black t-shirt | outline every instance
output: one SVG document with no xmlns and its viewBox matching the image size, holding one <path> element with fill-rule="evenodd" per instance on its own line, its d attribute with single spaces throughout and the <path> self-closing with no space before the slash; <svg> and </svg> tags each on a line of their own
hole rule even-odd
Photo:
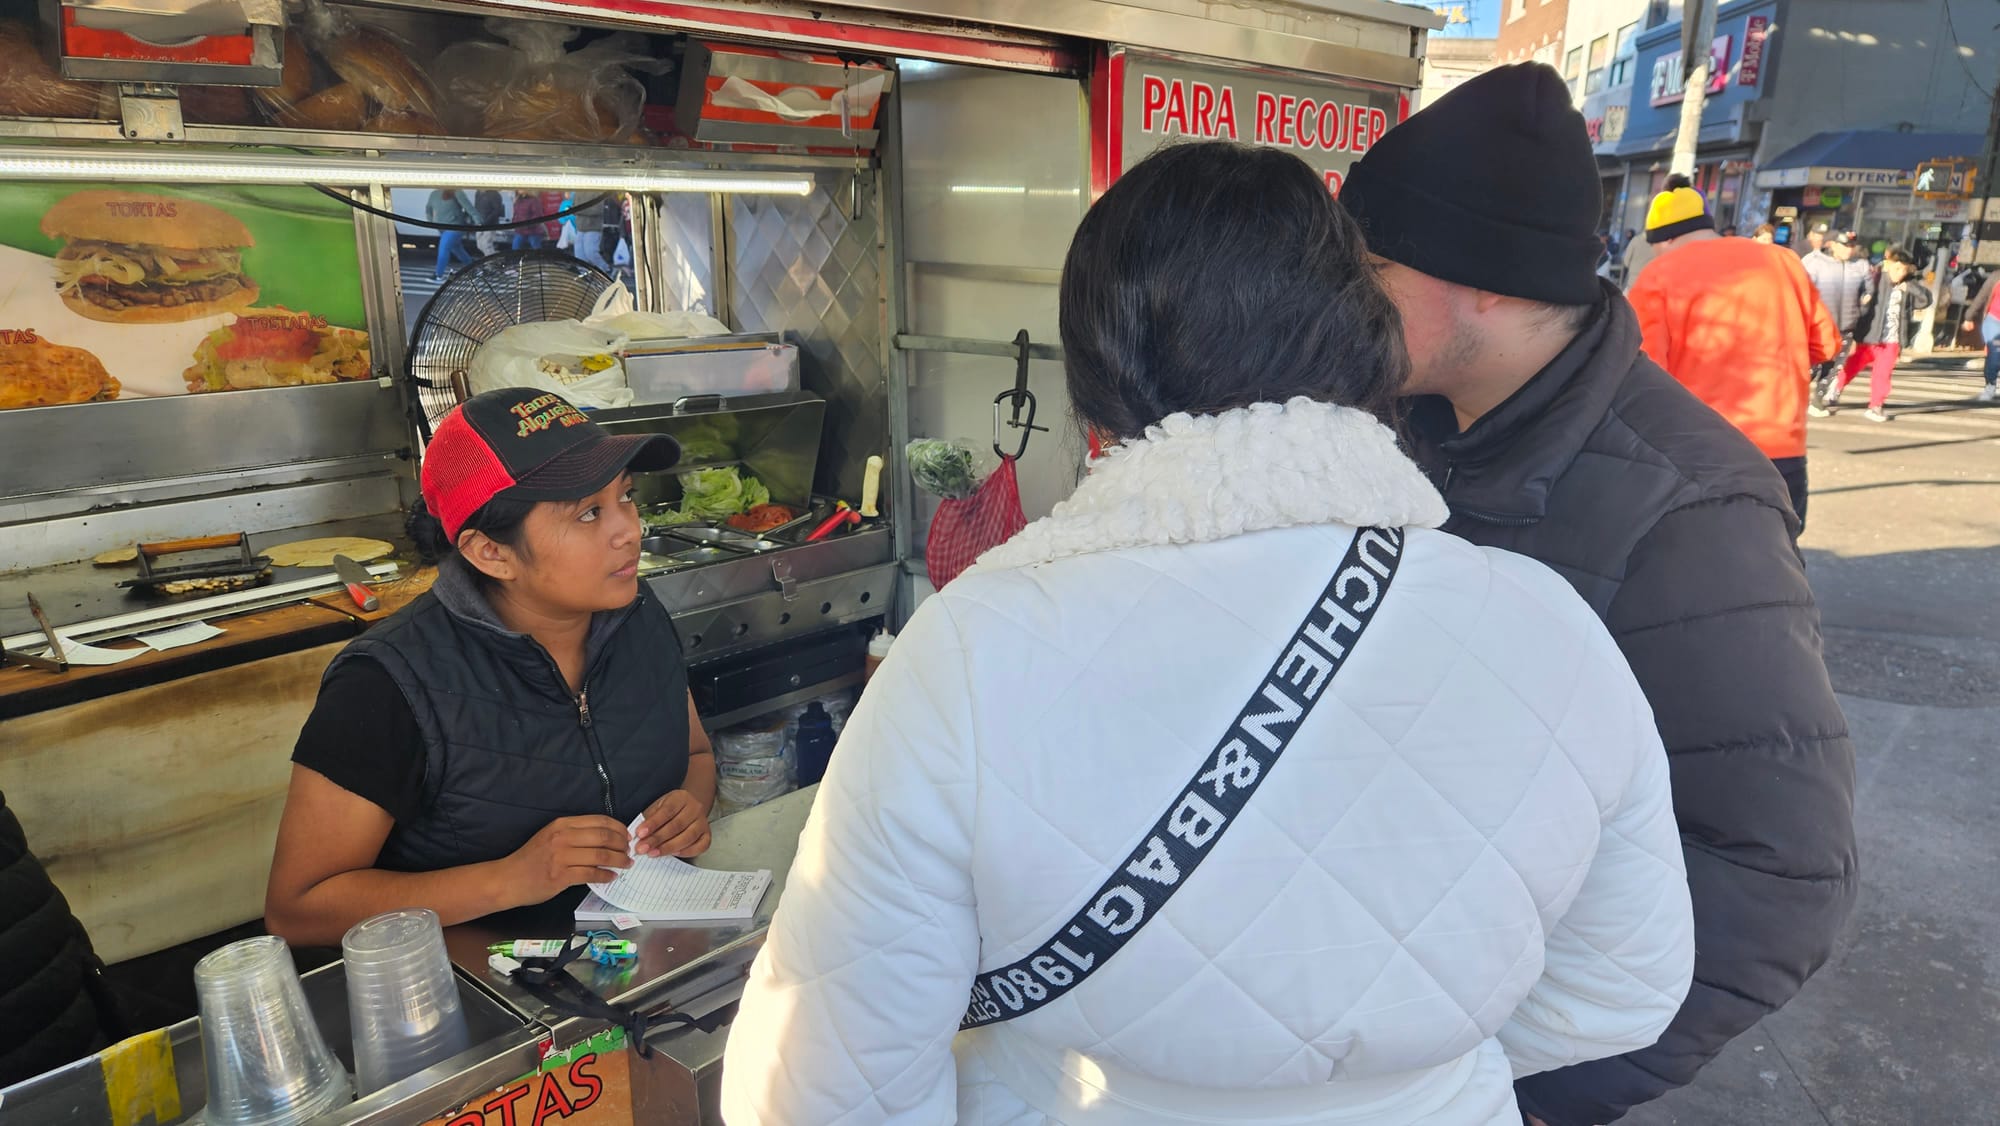
<svg viewBox="0 0 2000 1126">
<path fill-rule="evenodd" d="M 301 732 L 292 761 L 317 772 L 343 788 L 381 807 L 398 823 L 411 821 L 421 812 L 426 753 L 422 732 L 400 688 L 376 659 L 353 659 L 343 662 L 322 684 L 315 704 Z"/>
</svg>

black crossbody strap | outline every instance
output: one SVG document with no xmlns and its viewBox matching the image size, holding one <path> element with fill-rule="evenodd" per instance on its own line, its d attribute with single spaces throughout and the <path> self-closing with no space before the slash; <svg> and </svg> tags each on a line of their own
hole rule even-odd
<svg viewBox="0 0 2000 1126">
<path fill-rule="evenodd" d="M 997 1023 L 1037 1010 L 1071 991 L 1119 950 L 1154 916 L 1216 845 L 1269 773 L 1365 632 L 1396 574 L 1405 542 L 1401 530 L 1368 527 L 1358 531 L 1325 590 L 1217 746 L 1144 839 L 1060 931 L 1026 957 L 976 976 L 961 1031 Z"/>
</svg>

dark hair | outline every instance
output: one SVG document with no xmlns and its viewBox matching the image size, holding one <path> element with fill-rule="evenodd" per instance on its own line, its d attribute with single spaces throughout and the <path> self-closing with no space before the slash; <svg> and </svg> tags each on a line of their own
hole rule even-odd
<svg viewBox="0 0 2000 1126">
<path fill-rule="evenodd" d="M 1080 419 L 1104 435 L 1127 440 L 1174 413 L 1208 414 L 1301 396 L 1346 405 L 1389 419 L 1408 369 L 1399 316 L 1366 257 L 1361 233 L 1308 164 L 1278 150 L 1220 142 L 1192 142 L 1165 147 L 1127 171 L 1084 215 L 1067 255 L 1060 287 L 1060 324 L 1070 398 Z"/>
<path fill-rule="evenodd" d="M 1678 173 L 1672 173 L 1667 177 L 1662 190 L 1668 192 L 1682 188 L 1693 188 L 1692 179 L 1686 175 Z"/>
<path fill-rule="evenodd" d="M 507 498 L 495 497 L 469 516 L 460 530 L 475 530 L 524 556 L 528 555 L 525 533 L 525 520 L 539 502 Z M 425 501 L 420 497 L 411 507 L 406 523 L 406 531 L 423 562 L 433 564 L 456 552 L 456 545 L 438 518 L 430 512 Z"/>
<path fill-rule="evenodd" d="M 1896 262 L 1915 268 L 1916 262 L 1912 255 L 1900 247 L 1893 246 L 1886 249 L 1883 254 L 1883 263 Z"/>
</svg>

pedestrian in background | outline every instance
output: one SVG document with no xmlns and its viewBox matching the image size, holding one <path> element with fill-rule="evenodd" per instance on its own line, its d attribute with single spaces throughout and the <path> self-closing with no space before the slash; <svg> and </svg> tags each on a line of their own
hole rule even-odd
<svg viewBox="0 0 2000 1126">
<path fill-rule="evenodd" d="M 516 224 L 530 224 L 515 227 L 510 248 L 516 251 L 541 248 L 544 242 L 544 224 L 530 222 L 544 216 L 540 194 L 525 190 L 519 190 L 515 192 L 510 221 Z"/>
<path fill-rule="evenodd" d="M 1892 419 L 1883 409 L 1891 392 L 1894 368 L 1903 350 L 1913 341 L 1919 328 L 1917 314 L 1933 304 L 1933 293 L 1917 278 L 1917 267 L 1912 257 L 1899 247 L 1887 248 L 1872 297 L 1854 333 L 1855 347 L 1826 401 L 1825 412 L 1836 411 L 1842 393 L 1864 366 L 1869 369 L 1870 401 L 1863 417 L 1880 424 Z"/>
<path fill-rule="evenodd" d="M 1550 1126 L 1599 1126 L 1687 1082 L 1732 1039 L 1790 1000 L 1828 957 L 1856 896 L 1853 747 L 1822 661 L 1819 616 L 1794 539 L 1797 529 L 1783 482 L 1767 457 L 1641 353 L 1639 324 L 1624 298 L 1591 274 L 1601 189 L 1589 136 L 1559 74 L 1541 65 L 1501 67 L 1468 81 L 1386 135 L 1353 167 L 1338 199 L 1360 220 L 1396 304 L 1412 359 L 1408 423 L 1415 452 L 1453 510 L 1446 531 L 1542 559 L 1570 581 L 1607 622 L 1651 702 L 1667 748 L 1696 914 L 1696 982 L 1674 1023 L 1654 1047 L 1519 1080 L 1521 1107 Z M 1727 240 L 1748 253 L 1791 255 L 1743 240 Z M 1683 252 L 1675 250 L 1646 269 L 1649 275 Z"/>
<path fill-rule="evenodd" d="M 1839 355 L 1841 333 L 1797 256 L 1777 247 L 1719 235 L 1700 195 L 1690 189 L 1678 189 L 1656 196 L 1648 211 L 1647 238 L 1662 249 L 1629 296 L 1641 329 L 1645 351 L 1671 375 L 1738 428 L 1770 458 L 1785 480 L 1802 528 L 1807 508 L 1806 421 L 1811 370 Z"/>
<path fill-rule="evenodd" d="M 1769 223 L 1764 223 L 1757 226 L 1752 233 L 1751 240 L 1768 245 L 1776 245 L 1776 227 Z"/>
<path fill-rule="evenodd" d="M 475 221 L 482 226 L 489 227 L 504 222 L 507 216 L 506 209 L 499 191 L 491 189 L 477 191 L 473 200 L 473 212 Z M 473 241 L 481 257 L 499 251 L 503 238 L 503 231 L 489 229 L 477 232 Z"/>
<path fill-rule="evenodd" d="M 1873 269 L 1861 252 L 1857 234 L 1846 230 L 1823 240 L 1821 246 L 1801 258 L 1801 265 L 1813 283 L 1842 337 L 1842 350 L 1851 347 L 1853 331 L 1873 294 Z M 1815 367 L 1808 414 L 1823 418 L 1825 396 L 1839 370 L 1840 355 L 1836 355 Z"/>
<path fill-rule="evenodd" d="M 2000 341 L 2000 269 L 1988 272 L 1983 284 L 1968 305 L 1962 328 L 1967 333 L 1977 331 L 1985 346 L 1982 387 L 1978 394 L 1978 401 L 1991 402 L 2000 397 Z"/>
<path fill-rule="evenodd" d="M 1822 222 L 1813 225 L 1806 235 L 1805 242 L 1807 254 L 1817 251 L 1823 248 L 1829 240 L 1830 233 L 1828 224 Z"/>
<path fill-rule="evenodd" d="M 457 189 L 438 189 L 431 192 L 426 204 L 426 219 L 432 223 L 464 226 L 472 223 L 472 209 L 464 191 Z M 434 269 L 434 279 L 441 280 L 453 265 L 472 262 L 472 253 L 465 246 L 465 231 L 441 228 L 438 233 L 437 253 Z"/>
<path fill-rule="evenodd" d="M 1622 285 L 1624 290 L 1629 293 L 1642 269 L 1657 256 L 1658 249 L 1644 237 L 1633 237 L 1625 250 L 1624 261 L 1625 269 Z M 1683 188 L 1692 190 L 1692 182 L 1687 176 L 1677 173 L 1667 176 L 1663 190 L 1670 191 Z"/>
</svg>

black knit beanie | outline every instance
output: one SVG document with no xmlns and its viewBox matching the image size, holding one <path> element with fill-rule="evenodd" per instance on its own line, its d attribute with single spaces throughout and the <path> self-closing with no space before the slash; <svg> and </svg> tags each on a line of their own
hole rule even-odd
<svg viewBox="0 0 2000 1126">
<path fill-rule="evenodd" d="M 1370 251 L 1433 277 L 1472 288 L 1551 304 L 1586 305 L 1598 301 L 1602 290 L 1594 269 L 1604 249 L 1596 230 L 1604 199 L 1596 161 L 1582 118 L 1557 72 L 1546 64 L 1530 63 L 1498 67 L 1467 81 L 1388 132 L 1351 168 L 1338 197 L 1363 228 Z"/>
</svg>

